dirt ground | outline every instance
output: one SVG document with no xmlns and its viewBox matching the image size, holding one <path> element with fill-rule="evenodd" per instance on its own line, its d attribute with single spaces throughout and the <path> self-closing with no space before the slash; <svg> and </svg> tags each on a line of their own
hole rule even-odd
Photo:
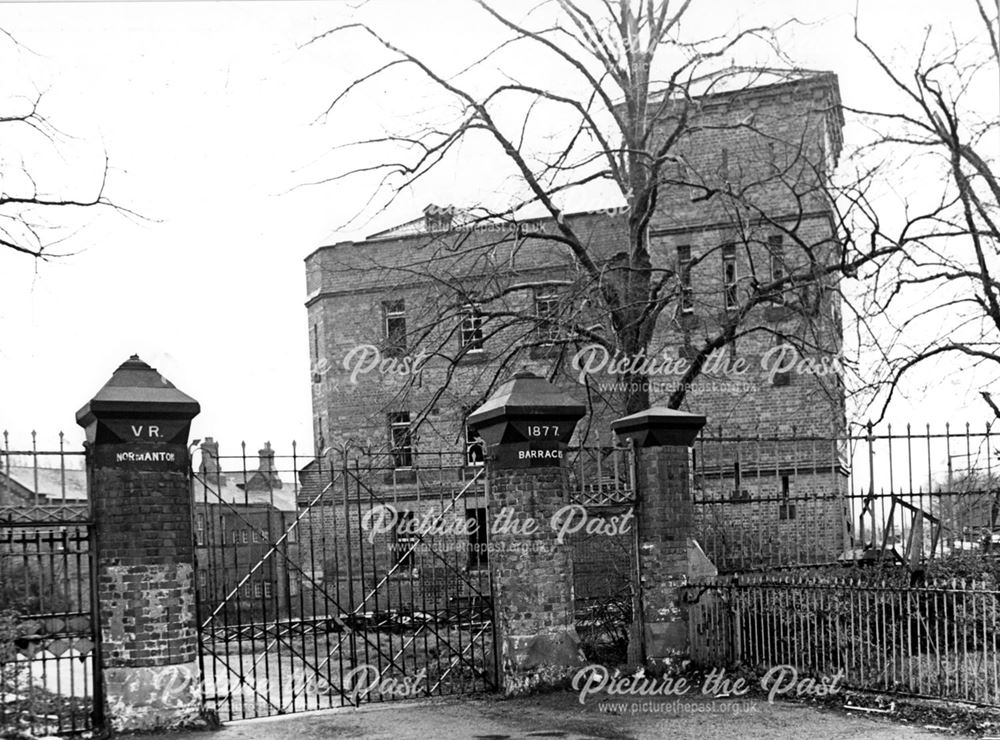
<svg viewBox="0 0 1000 740">
<path fill-rule="evenodd" d="M 623 701 L 580 704 L 575 694 L 564 692 L 519 699 L 454 699 L 373 705 L 357 709 L 330 710 L 275 718 L 230 723 L 213 732 L 169 733 L 171 740 L 285 740 L 306 740 L 311 738 L 444 739 L 501 740 L 527 738 L 601 738 L 609 740 L 656 738 L 690 738 L 699 740 L 752 738 L 799 739 L 869 738 L 873 740 L 955 737 L 938 730 L 895 722 L 869 715 L 857 716 L 807 705 L 756 700 L 731 700 L 706 698 L 658 699 L 635 698 Z"/>
</svg>

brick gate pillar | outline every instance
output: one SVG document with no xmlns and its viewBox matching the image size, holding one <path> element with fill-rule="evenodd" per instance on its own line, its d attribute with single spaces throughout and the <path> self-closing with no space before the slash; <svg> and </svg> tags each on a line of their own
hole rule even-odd
<svg viewBox="0 0 1000 740">
<path fill-rule="evenodd" d="M 661 408 L 652 408 L 616 420 L 610 426 L 622 441 L 632 440 L 636 451 L 637 485 L 637 501 L 635 517 L 639 590 L 633 625 L 634 639 L 630 642 L 629 657 L 631 662 L 645 662 L 688 650 L 687 612 L 682 602 L 681 588 L 686 582 L 690 566 L 689 541 L 693 534 L 694 512 L 692 497 L 691 444 L 706 422 L 705 416 Z"/>
<path fill-rule="evenodd" d="M 201 715 L 201 696 L 197 655 L 192 506 L 187 443 L 191 419 L 199 413 L 199 403 L 179 390 L 134 354 L 77 414 L 77 422 L 86 429 L 88 486 L 96 535 L 96 577 L 104 688 L 108 720 L 115 731 L 162 729 L 189 724 Z"/>
<path fill-rule="evenodd" d="M 539 685 L 559 683 L 584 664 L 575 627 L 572 550 L 568 542 L 558 542 L 558 532 L 552 525 L 554 514 L 569 503 L 569 482 L 564 460 L 566 446 L 586 408 L 548 382 L 528 372 L 520 372 L 497 389 L 496 393 L 467 419 L 470 426 L 478 432 L 487 445 L 487 491 L 489 560 L 494 594 L 494 611 L 503 689 L 507 695 L 523 693 Z"/>
</svg>

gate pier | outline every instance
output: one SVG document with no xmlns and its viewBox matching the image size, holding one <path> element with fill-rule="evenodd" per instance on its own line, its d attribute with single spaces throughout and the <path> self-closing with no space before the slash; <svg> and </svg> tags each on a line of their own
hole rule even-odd
<svg viewBox="0 0 1000 740">
<path fill-rule="evenodd" d="M 177 727 L 199 720 L 202 708 L 197 645 L 192 508 L 187 444 L 191 420 L 200 412 L 199 405 L 134 354 L 77 414 L 77 422 L 87 430 L 87 476 L 96 536 L 96 582 L 99 607 L 105 697 L 112 729 L 119 732 Z"/>
<path fill-rule="evenodd" d="M 557 684 L 573 674 L 584 662 L 574 622 L 573 564 L 571 544 L 561 541 L 551 523 L 556 512 L 568 502 L 569 480 L 563 457 L 577 422 L 584 416 L 586 408 L 543 379 L 522 371 L 498 388 L 497 392 L 467 419 L 487 444 L 487 502 L 490 527 L 490 561 L 494 592 L 494 606 L 503 691 L 509 695 L 523 693 L 543 684 Z"/>
<path fill-rule="evenodd" d="M 694 559 L 701 553 L 689 551 L 689 539 L 693 533 L 694 513 L 692 490 L 691 445 L 706 422 L 705 416 L 663 408 L 652 408 L 615 420 L 611 427 L 622 441 L 631 440 L 636 449 L 637 483 L 636 527 L 637 537 L 638 605 L 633 610 L 632 638 L 629 645 L 630 661 L 639 663 L 688 652 L 688 622 L 682 592 Z"/>
</svg>

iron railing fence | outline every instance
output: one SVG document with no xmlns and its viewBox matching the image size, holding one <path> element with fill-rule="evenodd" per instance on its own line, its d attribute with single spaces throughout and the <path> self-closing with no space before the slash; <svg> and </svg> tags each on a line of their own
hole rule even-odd
<svg viewBox="0 0 1000 740">
<path fill-rule="evenodd" d="M 1000 653 L 998 649 L 1000 594 L 994 581 L 940 580 L 919 586 L 853 579 L 756 576 L 689 584 L 684 590 L 688 608 L 691 657 L 701 665 L 722 667 L 743 666 L 762 674 L 782 666 L 793 669 L 803 678 L 824 679 L 842 688 L 1000 706 Z"/>
<path fill-rule="evenodd" d="M 635 452 L 631 443 L 621 444 L 613 434 L 604 439 L 593 429 L 586 443 L 568 448 L 566 454 L 569 483 L 569 504 L 586 510 L 587 526 L 580 511 L 575 514 L 572 523 L 566 518 L 558 531 L 576 530 L 566 537 L 572 548 L 576 627 L 585 653 L 592 660 L 624 660 L 637 577 L 636 564 L 634 518 L 626 526 L 616 526 L 630 515 L 637 500 Z M 591 520 L 603 520 L 602 524 L 588 531 Z"/>
<path fill-rule="evenodd" d="M 582 445 L 569 447 L 566 456 L 570 479 L 570 496 L 573 503 L 596 509 L 607 506 L 632 505 L 636 499 L 636 489 L 634 449 L 632 443 L 622 444 L 613 435 L 605 441 L 596 432 L 591 441 Z"/>
<path fill-rule="evenodd" d="M 37 433 L 32 430 L 30 446 L 22 447 L 12 446 L 9 431 L 3 431 L 0 452 L 0 521 L 38 522 L 85 521 L 88 517 L 88 504 L 84 450 L 68 448 L 63 432 L 58 433 L 58 443 L 52 448 L 40 447 Z"/>
<path fill-rule="evenodd" d="M 696 515 L 696 536 L 709 558 L 725 573 L 885 560 L 918 566 L 929 560 L 960 553 L 983 553 L 1000 548 L 1000 482 L 995 435 L 989 424 L 976 431 L 970 424 L 957 427 L 947 424 L 940 428 L 885 425 L 884 429 L 868 425 L 858 433 L 831 435 L 731 433 L 719 428 L 707 428 L 695 442 L 693 456 L 693 497 Z"/>
<path fill-rule="evenodd" d="M 0 729 L 39 735 L 80 733 L 97 728 L 101 723 L 100 660 L 96 634 L 96 608 L 93 600 L 91 532 L 88 524 L 36 524 L 20 521 L 0 523 L 0 698 Z"/>
<path fill-rule="evenodd" d="M 3 431 L 0 449 L 0 729 L 37 735 L 74 734 L 95 730 L 103 723 L 99 649 L 93 579 L 95 570 L 83 450 L 69 449 L 62 432 L 54 449 L 43 445 L 34 431 L 27 446 L 12 444 L 10 433 Z"/>
</svg>

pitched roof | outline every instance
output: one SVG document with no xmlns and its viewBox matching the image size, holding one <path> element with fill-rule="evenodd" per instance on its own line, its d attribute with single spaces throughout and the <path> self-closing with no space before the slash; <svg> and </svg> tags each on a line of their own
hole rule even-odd
<svg viewBox="0 0 1000 740">
<path fill-rule="evenodd" d="M 0 466 L 0 489 L 4 484 L 4 479 L 9 475 L 11 481 L 25 489 L 30 493 L 35 493 L 53 502 L 81 502 L 87 500 L 86 471 L 79 469 L 57 468 L 32 466 Z"/>
<path fill-rule="evenodd" d="M 235 505 L 254 504 L 269 505 L 283 511 L 292 511 L 296 509 L 295 490 L 291 487 L 285 486 L 281 480 L 275 475 L 271 485 L 259 485 L 260 475 L 259 471 L 236 471 L 224 472 L 220 475 L 214 473 L 198 474 L 192 484 L 195 504 L 215 504 L 223 502 Z"/>
</svg>

